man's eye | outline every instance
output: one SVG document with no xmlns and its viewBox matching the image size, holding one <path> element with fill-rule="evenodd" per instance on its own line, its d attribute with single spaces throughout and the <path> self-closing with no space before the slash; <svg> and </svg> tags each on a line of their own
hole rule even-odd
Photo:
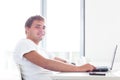
<svg viewBox="0 0 120 80">
<path fill-rule="evenodd" d="M 39 26 L 35 26 L 35 28 L 39 29 L 40 27 Z"/>
<path fill-rule="evenodd" d="M 41 27 L 43 26 L 35 26 L 35 28 L 40 29 L 45 29 L 45 26 Z"/>
<path fill-rule="evenodd" d="M 45 27 L 47 26 L 43 26 L 43 29 L 47 28 Z"/>
</svg>

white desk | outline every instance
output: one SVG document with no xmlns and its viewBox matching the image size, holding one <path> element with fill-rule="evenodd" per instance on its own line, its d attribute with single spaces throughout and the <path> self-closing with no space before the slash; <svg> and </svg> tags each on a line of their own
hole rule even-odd
<svg viewBox="0 0 120 80">
<path fill-rule="evenodd" d="M 75 73 L 77 72 L 71 73 L 72 72 L 68 73 L 56 73 L 51 76 L 52 79 L 55 80 L 120 80 L 120 74 L 117 75 L 115 72 L 110 72 L 106 73 L 106 76 L 99 76 L 93 75 L 89 75 L 89 73 L 83 73 L 79 72 Z"/>
</svg>

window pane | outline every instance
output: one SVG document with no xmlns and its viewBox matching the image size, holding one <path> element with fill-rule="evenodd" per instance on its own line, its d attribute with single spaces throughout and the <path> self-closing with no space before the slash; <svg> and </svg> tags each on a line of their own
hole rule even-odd
<svg viewBox="0 0 120 80">
<path fill-rule="evenodd" d="M 47 3 L 47 28 L 46 35 L 47 33 L 46 39 L 47 37 L 46 42 L 47 50 L 51 52 L 80 52 L 80 0 L 48 0 Z"/>
</svg>

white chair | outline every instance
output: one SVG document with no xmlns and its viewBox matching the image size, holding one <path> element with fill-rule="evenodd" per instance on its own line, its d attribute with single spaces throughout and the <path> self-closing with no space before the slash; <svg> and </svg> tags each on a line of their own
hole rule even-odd
<svg viewBox="0 0 120 80">
<path fill-rule="evenodd" d="M 17 80 L 22 80 L 21 72 L 19 67 L 20 66 L 16 64 L 13 57 L 13 52 L 8 51 L 7 53 L 8 57 L 7 60 L 8 58 L 7 62 L 8 72 L 9 70 L 11 77 L 12 75 L 14 79 Z"/>
</svg>

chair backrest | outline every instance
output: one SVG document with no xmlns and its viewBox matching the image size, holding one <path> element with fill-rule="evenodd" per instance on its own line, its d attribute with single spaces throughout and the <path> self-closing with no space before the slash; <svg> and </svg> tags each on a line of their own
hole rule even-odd
<svg viewBox="0 0 120 80">
<path fill-rule="evenodd" d="M 13 57 L 13 52 L 9 52 L 7 53 L 8 55 L 8 61 L 7 59 L 8 62 L 7 63 L 9 72 L 10 70 L 12 74 L 13 73 L 12 75 L 16 77 L 14 78 L 17 80 L 23 80 L 21 74 L 20 66 L 19 65 L 15 63 L 15 61 Z"/>
</svg>

